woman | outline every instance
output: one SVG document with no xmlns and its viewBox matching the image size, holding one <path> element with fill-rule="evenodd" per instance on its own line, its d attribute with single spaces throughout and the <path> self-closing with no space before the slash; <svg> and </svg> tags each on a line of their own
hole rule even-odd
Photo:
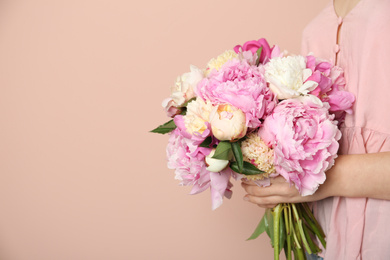
<svg viewBox="0 0 390 260">
<path fill-rule="evenodd" d="M 330 4 L 307 26 L 303 34 L 303 55 L 313 51 L 315 56 L 332 61 L 345 70 L 346 88 L 355 95 L 354 114 L 346 116 L 345 122 L 341 129 L 343 135 L 340 145 L 340 154 L 334 166 L 327 173 L 327 178 L 314 195 L 303 197 L 281 177 L 273 178 L 269 187 L 261 188 L 251 182 L 243 182 L 242 185 L 248 194 L 243 199 L 265 208 L 271 208 L 281 202 L 308 202 L 317 201 L 314 205 L 314 211 L 327 236 L 327 247 L 321 255 L 326 259 L 390 259 L 390 177 L 390 83 L 388 79 L 390 75 L 390 0 L 331 0 Z"/>
</svg>

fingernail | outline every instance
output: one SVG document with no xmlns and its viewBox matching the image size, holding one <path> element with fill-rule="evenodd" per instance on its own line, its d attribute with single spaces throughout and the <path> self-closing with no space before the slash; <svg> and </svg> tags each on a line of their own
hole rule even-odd
<svg viewBox="0 0 390 260">
<path fill-rule="evenodd" d="M 249 201 L 249 198 L 245 196 L 246 197 L 243 197 L 244 202 L 245 201 Z"/>
</svg>

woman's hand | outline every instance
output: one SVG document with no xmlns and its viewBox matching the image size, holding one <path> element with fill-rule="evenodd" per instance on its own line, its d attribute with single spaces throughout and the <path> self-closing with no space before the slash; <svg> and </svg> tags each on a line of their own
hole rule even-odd
<svg viewBox="0 0 390 260">
<path fill-rule="evenodd" d="M 318 189 L 314 195 L 302 197 L 297 190 L 294 185 L 290 185 L 282 176 L 277 176 L 279 177 L 271 178 L 271 185 L 267 187 L 260 187 L 252 181 L 242 181 L 242 186 L 248 194 L 244 196 L 244 200 L 248 201 L 257 205 L 264 208 L 271 208 L 275 207 L 278 203 L 294 203 L 315 201 L 323 198 L 320 196 L 321 192 L 317 193 Z"/>
</svg>

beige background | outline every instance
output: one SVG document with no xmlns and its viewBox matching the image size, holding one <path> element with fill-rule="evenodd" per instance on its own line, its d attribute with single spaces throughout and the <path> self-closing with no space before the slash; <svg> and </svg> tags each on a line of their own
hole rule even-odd
<svg viewBox="0 0 390 260">
<path fill-rule="evenodd" d="M 239 183 L 235 183 L 233 198 L 216 211 L 211 211 L 209 192 L 194 196 L 188 195 L 189 187 L 179 187 L 172 171 L 166 168 L 165 151 L 167 137 L 146 132 L 167 120 L 160 104 L 169 94 L 169 87 L 178 75 L 189 70 L 190 63 L 203 68 L 209 59 L 236 45 L 249 40 L 265 37 L 273 44 L 278 43 L 282 48 L 298 54 L 302 29 L 330 0 L 240 0 L 162 0 L 147 1 L 119 0 L 0 0 L 0 260 L 159 259 L 225 259 L 272 259 L 272 250 L 266 235 L 255 241 L 245 241 L 257 224 L 262 214 L 262 209 L 242 201 L 243 193 Z"/>
</svg>

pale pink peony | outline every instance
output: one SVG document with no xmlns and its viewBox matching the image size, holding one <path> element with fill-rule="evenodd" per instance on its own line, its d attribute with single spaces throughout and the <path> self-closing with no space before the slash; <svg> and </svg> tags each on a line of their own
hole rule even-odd
<svg viewBox="0 0 390 260">
<path fill-rule="evenodd" d="M 349 92 L 344 90 L 345 84 L 345 79 L 343 73 L 343 71 L 340 67 L 334 66 L 328 62 L 317 59 L 313 56 L 306 56 L 306 67 L 312 71 L 312 75 L 307 79 L 318 83 L 318 85 L 310 94 L 314 95 L 321 99 L 323 102 L 327 102 L 330 106 L 329 110 L 331 114 L 335 114 L 335 119 L 340 123 L 342 122 L 346 113 L 352 114 L 352 108 L 355 98 L 353 94 Z"/>
<path fill-rule="evenodd" d="M 196 194 L 210 188 L 212 203 L 212 208 L 215 209 L 222 204 L 224 196 L 230 198 L 232 193 L 230 189 L 232 185 L 230 182 L 230 178 L 233 174 L 230 168 L 226 168 L 220 172 L 211 172 L 206 169 L 205 157 L 211 152 L 211 149 L 205 148 L 199 149 L 197 145 L 195 145 L 193 140 L 186 138 L 182 136 L 180 130 L 176 128 L 170 135 L 166 151 L 168 163 L 168 168 L 175 170 L 175 178 L 181 181 L 180 185 L 193 186 L 190 194 Z"/>
<path fill-rule="evenodd" d="M 274 149 L 274 163 L 276 171 L 281 175 L 290 183 L 294 183 L 299 192 L 304 196 L 313 194 L 317 189 L 326 179 L 325 171 L 332 167 L 336 158 L 339 145 L 338 141 L 341 137 L 341 133 L 337 127 L 337 122 L 333 120 L 334 116 L 328 113 L 329 105 L 318 103 L 316 98 L 306 97 L 302 97 L 298 99 L 285 100 L 278 104 L 272 114 L 267 118 L 259 132 L 260 137 L 271 147 Z"/>
<path fill-rule="evenodd" d="M 240 60 L 234 59 L 224 64 L 219 71 L 213 70 L 208 77 L 200 81 L 195 91 L 196 95 L 205 100 L 209 100 L 214 105 L 225 104 L 229 104 L 241 110 L 245 113 L 246 121 L 246 126 L 252 128 L 258 128 L 261 124 L 260 119 L 265 118 L 274 109 L 276 100 L 274 95 L 267 86 L 263 76 L 264 72 L 262 67 L 252 66 L 245 60 Z"/>
<path fill-rule="evenodd" d="M 172 118 L 177 115 L 178 115 L 183 111 L 177 105 L 171 97 L 167 98 L 162 101 L 162 105 L 165 110 L 166 113 L 168 117 L 172 117 Z"/>
</svg>

